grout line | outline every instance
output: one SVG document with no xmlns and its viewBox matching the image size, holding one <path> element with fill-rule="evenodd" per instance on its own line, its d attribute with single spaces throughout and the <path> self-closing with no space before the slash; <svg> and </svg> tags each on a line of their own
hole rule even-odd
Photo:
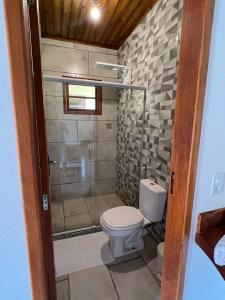
<svg viewBox="0 0 225 300">
<path fill-rule="evenodd" d="M 56 99 L 55 101 L 59 101 L 60 103 L 63 101 L 61 101 L 63 97 L 63 94 L 52 94 L 48 93 L 50 94 L 44 94 L 43 97 L 46 98 L 47 97 L 60 98 L 60 101 Z M 105 101 L 118 101 L 116 97 L 112 97 L 108 98 L 102 97 L 102 100 Z M 43 99 L 45 100 L 42 102 L 46 102 L 47 99 Z M 94 116 L 95 115 L 88 115 L 90 116 Z M 89 116 L 87 115 L 84 114 L 82 115 Z M 97 117 L 99 116 L 97 115 L 95 116 Z M 64 120 L 68 120 L 66 119 L 68 118 L 64 119 Z"/>
<path fill-rule="evenodd" d="M 146 262 L 143 256 L 140 254 L 142 260 L 146 266 L 149 272 L 153 277 L 158 286 L 161 288 L 161 283 L 160 285 L 159 281 L 156 276 L 151 270 L 149 266 Z"/>
<path fill-rule="evenodd" d="M 108 266 L 108 265 L 105 266 L 107 267 L 112 283 L 117 296 L 118 300 L 120 300 L 120 298 L 119 293 L 117 289 L 116 284 L 114 281 L 112 274 Z"/>
<path fill-rule="evenodd" d="M 113 181 L 117 178 L 115 177 L 110 177 L 112 178 L 107 178 L 91 179 L 87 180 L 79 181 L 64 183 L 55 184 L 51 184 L 50 187 L 59 186 L 72 184 L 85 183 L 97 182 L 102 181 Z M 85 197 L 81 195 L 79 198 L 83 198 Z M 93 195 L 96 196 L 102 196 L 100 195 Z M 61 202 L 59 201 L 53 201 L 56 202 Z M 114 193 L 113 191 L 112 193 Z M 91 197 L 90 195 L 89 197 Z M 66 199 L 65 200 L 66 202 Z"/>
<path fill-rule="evenodd" d="M 64 200 L 63 200 L 59 202 L 62 202 L 63 213 L 64 225 L 63 223 L 64 227 L 64 232 L 66 229 L 66 224 L 65 226 L 66 221 L 65 210 L 64 204 Z M 50 188 L 50 185 L 49 186 Z"/>
<path fill-rule="evenodd" d="M 75 140 L 70 143 L 77 143 L 75 144 L 80 143 L 84 143 L 84 142 L 88 143 L 92 143 L 97 142 L 95 143 L 100 142 L 116 142 L 116 139 L 112 140 L 84 140 L 86 141 L 80 140 L 76 140 L 75 142 Z M 53 144 L 66 144 L 66 142 L 48 142 L 46 143 Z"/>
<path fill-rule="evenodd" d="M 89 79 L 93 80 L 98 79 L 102 79 L 104 78 L 103 82 L 104 81 L 108 81 L 106 80 L 110 79 L 114 80 L 112 81 L 116 83 L 118 82 L 118 78 L 117 77 L 101 76 L 95 75 L 91 75 L 87 73 L 80 73 L 76 72 L 78 73 L 64 72 L 56 71 L 47 69 L 43 69 L 43 70 L 43 75 L 56 76 L 54 75 L 59 76 L 66 74 L 75 75 L 73 76 L 72 77 L 80 79 L 85 79 L 81 77 L 80 76 L 89 76 L 87 77 L 91 76 L 95 78 L 91 78 Z M 45 74 L 44 72 L 50 72 L 55 74 L 49 75 L 51 74 Z M 62 75 L 56 75 L 55 73 L 59 73 Z M 78 75 L 79 77 L 75 77 Z M 88 50 L 84 50 L 87 51 L 88 53 Z M 159 85 L 158 83 L 157 85 Z"/>
<path fill-rule="evenodd" d="M 141 257 L 140 253 L 139 256 L 132 258 L 128 258 L 123 261 L 118 262 L 116 263 L 117 262 L 113 263 L 113 262 L 110 264 L 108 264 L 108 267 L 112 267 L 117 266 L 121 264 L 129 262 L 134 260 L 142 258 Z"/>
<path fill-rule="evenodd" d="M 88 213 L 90 218 L 92 222 L 92 226 L 96 226 L 95 222 L 94 221 L 90 212 L 89 208 L 85 199 L 90 198 L 88 197 L 84 197 L 83 200 Z"/>
<path fill-rule="evenodd" d="M 68 274 L 68 280 L 67 278 L 68 282 L 68 290 L 69 300 L 71 300 L 70 289 L 70 284 L 69 275 L 71 274 Z"/>
</svg>

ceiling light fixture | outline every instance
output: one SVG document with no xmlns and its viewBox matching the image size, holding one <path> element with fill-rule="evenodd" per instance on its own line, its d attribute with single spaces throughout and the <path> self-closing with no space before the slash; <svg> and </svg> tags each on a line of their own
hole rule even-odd
<svg viewBox="0 0 225 300">
<path fill-rule="evenodd" d="M 101 14 L 99 6 L 100 6 L 100 5 L 99 1 L 92 1 L 92 6 L 90 11 L 90 15 L 92 19 L 92 20 L 97 21 L 100 19 Z"/>
</svg>

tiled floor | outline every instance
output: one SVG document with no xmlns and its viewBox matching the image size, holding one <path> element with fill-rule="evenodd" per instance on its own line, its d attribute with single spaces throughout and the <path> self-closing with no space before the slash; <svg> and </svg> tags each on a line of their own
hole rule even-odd
<svg viewBox="0 0 225 300">
<path fill-rule="evenodd" d="M 54 252 L 55 260 L 56 276 L 62 276 L 76 271 L 85 269 L 100 265 L 108 264 L 114 261 L 114 259 L 112 256 L 108 247 L 108 237 L 105 233 L 101 232 L 90 234 L 59 240 L 54 242 Z"/>
<path fill-rule="evenodd" d="M 149 267 L 149 263 L 156 255 L 156 244 L 149 236 L 145 237 L 145 248 L 141 253 L 137 253 L 118 259 L 114 259 L 105 245 L 107 241 L 107 237 L 101 232 L 77 238 L 75 243 L 74 237 L 68 240 L 63 249 L 62 245 L 57 244 L 62 241 L 55 241 L 55 250 L 56 268 L 61 276 L 67 272 L 68 275 L 57 277 L 57 300 L 148 300 L 160 300 L 160 288 Z M 73 263 L 76 259 L 76 257 L 80 257 L 77 263 Z M 71 254 L 68 258 L 68 252 L 69 246 Z M 71 264 L 77 271 L 72 271 Z M 61 263 L 61 270 L 58 269 Z M 78 246 L 74 246 L 77 242 Z M 103 258 L 104 254 L 107 257 Z M 82 261 L 83 254 L 83 263 Z"/>
<path fill-rule="evenodd" d="M 105 195 L 93 197 L 71 199 L 65 200 L 61 202 L 52 202 L 52 208 L 51 206 L 52 214 L 52 218 L 53 232 L 57 233 L 70 230 L 80 229 L 88 227 L 95 225 L 99 225 L 99 220 L 102 213 L 110 208 L 118 206 L 124 205 L 123 201 L 115 194 L 109 194 Z"/>
</svg>

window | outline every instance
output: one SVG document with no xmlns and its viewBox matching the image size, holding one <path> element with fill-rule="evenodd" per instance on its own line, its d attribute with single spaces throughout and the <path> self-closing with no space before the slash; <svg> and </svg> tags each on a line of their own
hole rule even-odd
<svg viewBox="0 0 225 300">
<path fill-rule="evenodd" d="M 73 84 L 65 83 L 63 83 L 64 103 L 64 113 L 67 114 L 73 114 L 96 115 L 101 115 L 102 113 L 102 87 L 85 86 Z"/>
</svg>

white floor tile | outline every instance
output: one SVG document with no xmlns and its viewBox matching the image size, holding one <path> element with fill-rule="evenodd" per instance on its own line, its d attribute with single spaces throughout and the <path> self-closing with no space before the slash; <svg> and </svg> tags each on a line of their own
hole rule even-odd
<svg viewBox="0 0 225 300">
<path fill-rule="evenodd" d="M 54 242 L 54 251 L 55 259 L 56 273 L 57 277 L 81 270 L 110 263 L 111 263 L 115 260 L 111 253 L 109 249 L 108 242 L 108 236 L 102 232 L 95 233 L 61 240 Z"/>
<path fill-rule="evenodd" d="M 96 232 L 98 233 L 84 235 L 79 237 L 79 241 L 80 249 L 100 248 L 103 244 L 108 242 L 108 236 L 103 232 Z"/>
<path fill-rule="evenodd" d="M 95 248 L 89 249 L 84 249 L 80 252 L 81 254 L 81 269 L 85 269 L 89 268 L 106 264 L 113 262 L 115 260 L 113 256 L 111 254 L 107 244 L 103 244 L 102 247 Z"/>
<path fill-rule="evenodd" d="M 73 270 L 79 270 L 81 266 L 79 242 L 77 237 L 66 239 L 65 239 L 57 241 L 54 242 L 54 252 L 55 260 L 56 276 L 62 276 L 75 271 Z"/>
</svg>

